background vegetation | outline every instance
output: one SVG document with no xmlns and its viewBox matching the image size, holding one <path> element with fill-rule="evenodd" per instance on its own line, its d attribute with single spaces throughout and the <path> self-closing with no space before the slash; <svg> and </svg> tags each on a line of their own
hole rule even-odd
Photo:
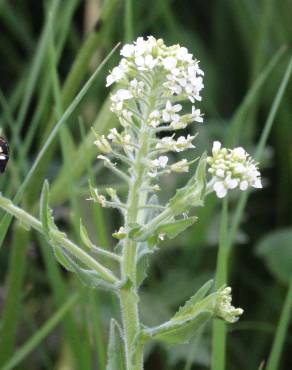
<svg viewBox="0 0 292 370">
<path fill-rule="evenodd" d="M 264 127 L 272 127 L 261 163 L 264 179 L 264 189 L 250 195 L 233 244 L 229 270 L 229 281 L 233 288 L 235 305 L 246 309 L 243 318 L 229 329 L 227 359 L 228 369 L 257 369 L 269 357 L 282 310 L 282 319 L 269 370 L 276 369 L 273 362 L 283 349 L 279 369 L 291 369 L 292 332 L 285 334 L 291 312 L 292 290 L 292 191 L 292 129 L 291 82 L 280 88 L 281 81 L 288 82 L 292 27 L 291 17 L 292 5 L 291 0 L 229 0 L 197 1 L 145 0 L 57 0 L 45 1 L 0 0 L 0 80 L 0 116 L 2 133 L 10 142 L 11 156 L 7 171 L 1 175 L 0 190 L 6 196 L 12 198 L 33 214 L 38 214 L 40 190 L 45 177 L 50 180 L 52 191 L 51 202 L 58 225 L 77 241 L 79 237 L 79 217 L 84 217 L 95 241 L 112 248 L 111 234 L 119 225 L 118 213 L 102 210 L 86 201 L 88 194 L 88 178 L 100 186 L 109 183 L 119 185 L 116 179 L 103 170 L 96 159 L 97 151 L 93 144 L 92 125 L 101 134 L 117 124 L 109 110 L 104 76 L 119 58 L 117 51 L 98 74 L 83 98 L 76 97 L 96 67 L 119 41 L 130 41 L 140 35 L 162 37 L 167 44 L 179 43 L 188 47 L 200 61 L 205 74 L 205 86 L 201 108 L 205 115 L 204 126 L 197 125 L 200 135 L 196 142 L 198 153 L 211 148 L 211 141 L 216 138 L 230 145 L 240 144 L 253 154 Z M 1 211 L 0 226 L 0 369 L 104 369 L 109 317 L 118 314 L 115 298 L 97 291 L 88 292 L 76 278 L 62 270 L 42 237 L 18 224 Z M 156 324 L 170 317 L 172 312 L 204 282 L 215 274 L 220 208 L 212 197 L 201 213 L 198 222 L 181 237 L 166 243 L 154 257 L 148 279 L 142 289 L 142 315 L 146 323 Z M 169 349 L 158 343 L 147 350 L 146 369 L 164 370 L 179 369 L 207 369 L 210 363 L 210 326 L 189 344 Z M 172 193 L 178 184 L 171 176 L 163 182 L 163 193 Z M 238 195 L 231 199 L 231 213 L 238 210 Z"/>
</svg>

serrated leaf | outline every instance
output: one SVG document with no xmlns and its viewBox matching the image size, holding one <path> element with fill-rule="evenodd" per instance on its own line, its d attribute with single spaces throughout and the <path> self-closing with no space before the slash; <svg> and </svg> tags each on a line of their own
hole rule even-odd
<svg viewBox="0 0 292 370">
<path fill-rule="evenodd" d="M 189 315 L 194 306 L 206 296 L 210 290 L 213 284 L 213 280 L 211 279 L 203 285 L 185 304 L 181 307 L 175 315 L 174 318 L 180 319 L 179 318 L 185 315 Z"/>
<path fill-rule="evenodd" d="M 274 276 L 278 279 L 288 284 L 290 282 L 292 275 L 292 228 L 285 228 L 270 233 L 261 239 L 258 243 L 256 247 L 256 252 L 264 261 L 267 267 Z"/>
<path fill-rule="evenodd" d="M 164 325 L 164 326 L 160 331 L 150 337 L 153 339 L 157 339 L 169 344 L 177 344 L 186 343 L 190 340 L 197 330 L 211 318 L 212 313 L 207 311 L 200 311 L 194 318 L 180 322 L 176 322 L 170 321 L 168 325 Z"/>
<path fill-rule="evenodd" d="M 124 343 L 121 329 L 118 323 L 113 319 L 111 321 L 110 328 L 108 348 L 107 355 L 107 361 L 106 370 L 126 370 L 124 350 Z"/>
</svg>

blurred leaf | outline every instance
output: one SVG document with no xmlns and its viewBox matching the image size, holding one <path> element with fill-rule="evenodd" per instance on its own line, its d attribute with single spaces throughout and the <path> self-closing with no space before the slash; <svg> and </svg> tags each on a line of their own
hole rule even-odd
<svg viewBox="0 0 292 370">
<path fill-rule="evenodd" d="M 89 250 L 92 250 L 93 245 L 88 235 L 88 233 L 84 225 L 83 224 L 82 220 L 80 218 L 80 236 L 81 240 L 86 248 Z"/>
<path fill-rule="evenodd" d="M 281 229 L 274 232 L 270 233 L 261 239 L 257 244 L 256 248 L 256 252 L 264 261 L 267 267 L 274 276 L 278 279 L 286 283 L 290 282 L 292 275 L 292 228 L 285 229 Z"/>
<path fill-rule="evenodd" d="M 138 287 L 141 285 L 146 278 L 147 276 L 147 270 L 149 266 L 149 258 L 148 254 L 145 254 L 139 258 L 137 265 L 137 273 L 136 282 Z"/>
<path fill-rule="evenodd" d="M 124 370 L 126 369 L 125 364 L 124 345 L 122 337 L 122 333 L 118 323 L 113 319 L 111 321 L 110 327 L 109 342 L 108 346 L 107 363 L 106 370 Z"/>
</svg>

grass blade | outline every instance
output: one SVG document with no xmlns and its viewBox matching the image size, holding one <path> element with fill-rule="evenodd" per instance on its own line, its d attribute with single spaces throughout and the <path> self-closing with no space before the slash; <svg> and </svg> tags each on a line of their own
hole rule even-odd
<svg viewBox="0 0 292 370">
<path fill-rule="evenodd" d="M 291 278 L 286 298 L 283 307 L 281 314 L 276 332 L 273 343 L 272 348 L 267 364 L 266 370 L 275 370 L 279 369 L 280 359 L 281 354 L 283 350 L 286 335 L 288 330 L 289 322 L 291 318 L 292 304 L 292 278 Z"/>
<path fill-rule="evenodd" d="M 69 298 L 65 304 L 61 306 L 57 312 L 32 336 L 24 345 L 15 352 L 13 356 L 2 368 L 2 370 L 10 370 L 14 368 L 40 344 L 46 337 L 61 321 L 67 313 L 69 311 L 74 307 L 78 300 L 78 296 L 79 295 L 75 294 Z"/>
</svg>

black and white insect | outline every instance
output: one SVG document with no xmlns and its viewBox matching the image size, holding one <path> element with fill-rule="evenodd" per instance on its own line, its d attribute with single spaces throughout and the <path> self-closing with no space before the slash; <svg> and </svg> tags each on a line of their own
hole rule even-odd
<svg viewBox="0 0 292 370">
<path fill-rule="evenodd" d="M 2 174 L 5 170 L 7 163 L 9 159 L 9 146 L 7 142 L 4 138 L 0 136 L 0 171 Z"/>
</svg>

